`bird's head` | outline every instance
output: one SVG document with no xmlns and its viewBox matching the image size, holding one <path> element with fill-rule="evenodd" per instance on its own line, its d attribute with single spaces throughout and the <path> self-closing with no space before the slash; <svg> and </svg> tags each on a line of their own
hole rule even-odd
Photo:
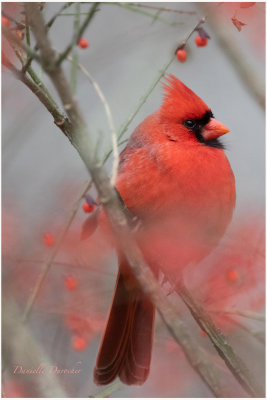
<svg viewBox="0 0 267 400">
<path fill-rule="evenodd" d="M 161 123 L 169 125 L 168 136 L 171 141 L 184 141 L 199 142 L 209 146 L 223 148 L 223 145 L 219 142 L 218 138 L 229 131 L 227 127 L 215 119 L 211 110 L 203 101 L 203 100 L 174 76 L 170 74 L 163 85 L 165 93 L 164 100 L 160 110 L 160 119 Z"/>
</svg>

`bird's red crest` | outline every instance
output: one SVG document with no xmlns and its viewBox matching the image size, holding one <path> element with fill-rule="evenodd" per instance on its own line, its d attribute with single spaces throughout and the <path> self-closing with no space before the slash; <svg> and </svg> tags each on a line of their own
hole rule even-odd
<svg viewBox="0 0 267 400">
<path fill-rule="evenodd" d="M 168 74 L 168 76 L 163 84 L 165 94 L 163 103 L 160 109 L 161 117 L 169 119 L 174 119 L 178 122 L 181 122 L 187 119 L 196 118 L 201 118 L 210 108 L 205 104 L 201 98 L 197 96 L 194 92 L 181 82 L 181 81 L 171 74 Z"/>
</svg>

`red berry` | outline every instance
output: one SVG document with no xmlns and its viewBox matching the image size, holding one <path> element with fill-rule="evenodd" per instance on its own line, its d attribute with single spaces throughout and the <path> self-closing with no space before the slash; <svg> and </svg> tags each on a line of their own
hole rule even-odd
<svg viewBox="0 0 267 400">
<path fill-rule="evenodd" d="M 82 207 L 84 211 L 84 212 L 89 213 L 93 212 L 94 210 L 94 205 L 90 205 L 86 202 L 88 201 L 85 201 L 82 206 Z"/>
<path fill-rule="evenodd" d="M 55 242 L 54 237 L 52 234 L 46 233 L 48 234 L 44 234 L 43 239 L 43 243 L 44 241 L 45 246 L 50 247 L 52 247 L 53 246 Z"/>
<path fill-rule="evenodd" d="M 207 333 L 203 330 L 200 331 L 201 336 L 206 337 L 207 335 Z"/>
<path fill-rule="evenodd" d="M 81 351 L 85 350 L 87 346 L 87 342 L 85 338 L 81 336 L 75 335 L 74 335 L 71 340 L 72 346 L 73 349 L 77 351 Z"/>
<path fill-rule="evenodd" d="M 85 49 L 89 47 L 89 43 L 87 39 L 83 37 L 79 39 L 78 43 L 77 43 L 80 48 Z"/>
<path fill-rule="evenodd" d="M 8 27 L 10 26 L 10 22 L 9 19 L 3 16 L 2 15 L 1 20 L 2 25 L 6 25 L 4 26 Z"/>
<path fill-rule="evenodd" d="M 199 36 L 198 34 L 195 38 L 195 42 L 198 47 L 202 47 L 206 46 L 208 42 L 208 38 L 201 38 L 200 34 Z"/>
<path fill-rule="evenodd" d="M 176 54 L 178 61 L 183 62 L 185 62 L 187 58 L 187 54 L 185 50 L 183 49 L 179 49 Z"/>
<path fill-rule="evenodd" d="M 77 284 L 77 279 L 75 277 L 71 276 L 66 276 L 64 279 L 64 283 L 67 290 L 72 291 L 72 290 L 76 290 L 78 285 Z"/>
<path fill-rule="evenodd" d="M 239 276 L 238 272 L 234 269 L 229 269 L 227 272 L 226 277 L 229 282 L 233 282 L 233 283 L 238 281 L 239 280 Z"/>
</svg>

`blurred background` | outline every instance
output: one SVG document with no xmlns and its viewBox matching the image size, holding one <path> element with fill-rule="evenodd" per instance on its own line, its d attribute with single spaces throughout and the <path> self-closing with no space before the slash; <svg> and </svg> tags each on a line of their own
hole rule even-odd
<svg viewBox="0 0 267 400">
<path fill-rule="evenodd" d="M 58 239 L 81 191 L 89 178 L 87 171 L 77 152 L 53 122 L 52 118 L 35 96 L 3 66 L 2 75 L 2 178 L 3 254 L 2 273 L 4 314 L 3 351 L 4 368 L 3 387 L 5 397 L 85 397 L 98 395 L 116 397 L 212 397 L 211 393 L 193 370 L 158 318 L 150 377 L 142 387 L 112 386 L 110 394 L 93 384 L 93 369 L 100 338 L 104 327 L 116 275 L 116 258 L 99 233 L 84 241 L 80 240 L 82 225 L 88 216 L 80 206 L 41 289 L 26 324 L 21 327 L 18 322 L 34 289 L 43 265 L 55 248 L 53 242 Z M 265 77 L 265 3 L 201 3 L 165 2 L 161 3 L 140 3 L 151 8 L 139 7 L 137 3 L 99 3 L 99 9 L 83 35 L 90 43 L 85 50 L 76 45 L 72 53 L 88 70 L 103 91 L 109 104 L 117 132 L 131 116 L 159 73 L 169 61 L 178 45 L 194 27 L 203 15 L 207 15 L 207 21 L 203 26 L 210 36 L 207 47 L 197 47 L 194 42 L 195 32 L 186 45 L 187 61 L 181 64 L 175 57 L 167 71 L 178 77 L 210 106 L 215 116 L 231 130 L 223 139 L 236 179 L 237 201 L 233 223 L 219 249 L 204 262 L 202 276 L 188 274 L 191 286 L 207 307 L 216 304 L 222 310 L 237 308 L 248 316 L 232 315 L 226 320 L 224 315 L 216 321 L 239 354 L 249 365 L 260 381 L 264 380 L 264 324 L 261 319 L 264 302 L 265 117 L 264 112 Z M 112 146 L 105 111 L 93 87 L 80 71 L 77 76 L 76 97 L 82 109 L 94 143 L 99 142 L 99 153 L 102 158 Z M 237 397 L 245 395 L 179 300 L 173 296 L 177 311 L 190 327 L 192 334 L 222 372 L 222 380 Z M 56 51 L 62 51 L 72 39 L 75 14 L 78 9 L 77 2 L 65 9 L 58 17 L 48 33 Z M 158 83 L 127 129 L 124 138 L 128 137 L 137 125 L 161 105 L 162 87 Z M 44 370 L 53 365 L 60 369 L 80 368 L 80 373 L 23 374 L 13 373 L 16 365 L 35 370 L 42 362 Z M 2 11 L 8 15 L 14 15 L 19 21 L 23 18 L 21 3 L 2 3 Z M 59 11 L 63 3 L 44 3 L 43 11 L 46 21 Z M 47 86 L 55 99 L 60 102 L 49 81 L 38 64 L 32 63 L 34 70 Z M 79 3 L 81 22 L 90 8 L 91 3 Z M 66 76 L 71 77 L 71 63 L 64 61 Z M 163 11 L 152 7 L 168 8 L 182 12 Z M 111 172 L 112 156 L 105 165 Z M 206 283 L 206 293 L 197 290 Z M 96 198 L 96 193 L 93 187 L 89 193 Z M 240 21 L 244 24 L 239 32 Z"/>
</svg>

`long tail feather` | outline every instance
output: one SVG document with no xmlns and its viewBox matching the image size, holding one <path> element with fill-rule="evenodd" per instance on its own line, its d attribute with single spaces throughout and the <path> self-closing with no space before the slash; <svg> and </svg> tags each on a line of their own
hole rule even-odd
<svg viewBox="0 0 267 400">
<path fill-rule="evenodd" d="M 120 265 L 111 308 L 106 328 L 103 336 L 94 371 L 94 377 L 95 383 L 104 385 L 110 383 L 119 375 L 121 381 L 127 384 L 133 384 L 140 385 L 144 383 L 149 373 L 152 347 L 153 336 L 154 316 L 155 312 L 154 307 L 148 298 L 142 293 L 133 277 L 126 273 L 129 269 L 128 265 L 125 265 L 125 259 Z"/>
</svg>

